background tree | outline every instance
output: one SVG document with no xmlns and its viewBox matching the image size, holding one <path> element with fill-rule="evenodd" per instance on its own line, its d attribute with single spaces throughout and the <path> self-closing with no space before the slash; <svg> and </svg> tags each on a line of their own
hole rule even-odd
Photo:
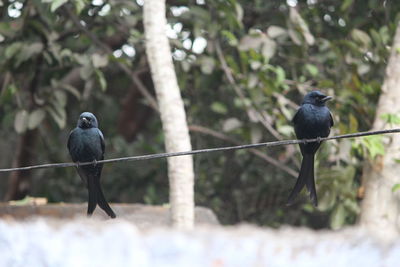
<svg viewBox="0 0 400 267">
<path fill-rule="evenodd" d="M 355 132 L 372 128 L 389 53 L 398 20 L 399 3 L 392 1 L 367 0 L 325 1 L 235 1 L 202 0 L 192 1 L 167 0 L 168 35 L 172 49 L 174 62 L 191 132 L 193 148 L 215 147 L 233 143 L 245 143 L 290 138 L 294 137 L 290 121 L 305 92 L 317 87 L 336 98 L 329 108 L 334 112 L 335 126 L 331 134 Z M 0 122 L 2 126 L 0 146 L 1 151 L 11 151 L 10 156 L 1 158 L 1 166 L 16 166 L 42 162 L 68 161 L 67 152 L 63 147 L 79 113 L 84 110 L 93 111 L 99 119 L 107 141 L 107 157 L 145 154 L 163 151 L 164 137 L 159 116 L 154 111 L 153 85 L 146 57 L 142 13 L 142 1 L 66 0 L 49 1 L 42 0 L 24 1 L 2 1 L 0 28 Z M 305 197 L 289 208 L 284 205 L 299 166 L 300 155 L 295 145 L 266 150 L 240 151 L 199 155 L 194 158 L 196 203 L 212 208 L 223 223 L 229 224 L 246 221 L 262 225 L 277 226 L 286 223 L 317 228 L 329 227 L 338 228 L 345 224 L 355 223 L 359 215 L 363 188 L 361 184 L 362 167 L 365 160 L 385 153 L 380 137 L 354 140 L 343 140 L 324 144 L 317 158 L 317 189 L 320 201 L 319 209 L 314 209 Z M 103 182 L 111 201 L 157 204 L 168 202 L 168 188 L 167 169 L 164 161 L 148 161 L 139 163 L 105 165 Z M 84 201 L 85 193 L 72 169 L 48 169 L 30 173 L 11 174 L 9 187 L 5 178 L 1 179 L 0 192 L 9 199 L 20 198 L 27 194 L 45 196 L 51 201 Z"/>
<path fill-rule="evenodd" d="M 399 213 L 399 192 L 396 192 L 399 187 L 400 179 L 398 175 L 399 142 L 400 142 L 399 136 L 395 135 L 390 137 L 380 137 L 384 141 L 385 154 L 377 156 L 373 161 L 366 161 L 363 171 L 363 180 L 366 192 L 362 207 L 361 223 L 366 226 L 372 229 L 381 229 L 398 231 Z M 400 24 L 399 24 L 394 38 L 390 56 L 386 70 L 386 75 L 379 100 L 377 108 L 375 120 L 373 126 L 374 130 L 389 127 L 395 123 L 398 123 L 400 110 L 397 104 L 400 100 L 400 56 L 398 52 L 400 45 Z"/>
<path fill-rule="evenodd" d="M 165 0 L 160 0 L 154 1 L 145 1 L 144 12 L 144 22 L 146 41 L 146 51 L 151 71 L 155 89 L 159 105 L 159 110 L 163 126 L 163 130 L 165 135 L 165 146 L 167 152 L 191 151 L 191 146 L 189 132 L 187 124 L 185 111 L 172 60 L 169 42 L 165 30 L 167 23 L 165 16 L 166 14 L 166 7 Z M 184 156 L 168 158 L 169 195 L 171 210 L 172 224 L 177 227 L 189 229 L 193 228 L 194 218 L 194 180 L 193 161 L 192 156 Z"/>
</svg>

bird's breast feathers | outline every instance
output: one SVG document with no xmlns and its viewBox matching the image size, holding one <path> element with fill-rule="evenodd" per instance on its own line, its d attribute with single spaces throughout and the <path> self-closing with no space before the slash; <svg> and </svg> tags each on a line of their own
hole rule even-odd
<svg viewBox="0 0 400 267">
<path fill-rule="evenodd" d="M 95 128 L 87 129 L 83 129 L 77 128 L 70 134 L 70 142 L 69 149 L 72 157 L 74 161 L 79 161 L 81 162 L 86 161 L 99 160 L 103 158 L 103 151 L 101 143 L 101 139 L 99 134 L 99 130 Z"/>
<path fill-rule="evenodd" d="M 317 106 L 309 104 L 304 104 L 299 110 L 296 116 L 294 121 L 296 134 L 299 138 L 306 138 L 325 137 L 329 135 L 331 124 L 331 116 L 328 108 L 324 106 Z"/>
</svg>

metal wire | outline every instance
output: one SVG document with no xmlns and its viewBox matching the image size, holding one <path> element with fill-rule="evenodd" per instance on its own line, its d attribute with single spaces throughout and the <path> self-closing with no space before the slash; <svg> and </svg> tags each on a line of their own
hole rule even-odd
<svg viewBox="0 0 400 267">
<path fill-rule="evenodd" d="M 156 159 L 197 154 L 235 150 L 262 147 L 273 147 L 277 146 L 298 144 L 302 143 L 319 142 L 338 139 L 353 138 L 366 136 L 387 134 L 400 133 L 400 128 L 393 129 L 389 129 L 385 130 L 361 132 L 355 133 L 322 138 L 307 139 L 301 140 L 288 140 L 267 142 L 234 146 L 223 147 L 203 149 L 189 151 L 166 153 L 153 154 L 136 156 L 125 157 L 109 159 L 97 161 L 77 163 L 60 163 L 46 164 L 14 168 L 0 169 L 0 173 L 4 172 L 21 171 L 37 169 L 52 168 L 79 167 L 77 166 L 92 165 L 102 163 L 108 163 L 128 161 L 136 161 Z"/>
</svg>

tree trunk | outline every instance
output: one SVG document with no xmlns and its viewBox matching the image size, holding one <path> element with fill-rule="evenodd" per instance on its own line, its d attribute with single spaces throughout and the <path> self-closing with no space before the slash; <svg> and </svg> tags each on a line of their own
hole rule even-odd
<svg viewBox="0 0 400 267">
<path fill-rule="evenodd" d="M 146 0 L 144 7 L 144 24 L 146 40 L 146 51 L 151 71 L 157 97 L 165 138 L 166 151 L 171 152 L 186 151 L 191 150 L 191 146 L 190 139 L 183 102 L 180 93 L 175 73 L 170 50 L 170 46 L 166 34 L 166 11 L 165 0 Z M 191 156 L 181 156 L 168 158 L 168 172 L 170 187 L 170 199 L 172 223 L 175 226 L 181 228 L 192 228 L 194 219 L 194 182 L 193 161 Z"/>
<path fill-rule="evenodd" d="M 127 92 L 124 96 L 121 104 L 121 110 L 118 117 L 118 123 L 117 125 L 118 133 L 124 137 L 127 142 L 133 142 L 139 132 L 145 128 L 148 122 L 154 115 L 154 111 L 151 107 L 142 104 L 143 100 L 143 96 L 137 88 L 137 84 L 132 83 Z M 152 88 L 153 90 L 154 87 L 151 81 L 151 75 L 149 71 L 145 71 L 142 75 L 138 75 L 137 79 L 148 82 L 148 84 L 144 84 L 148 89 Z"/>
<path fill-rule="evenodd" d="M 35 147 L 36 142 L 37 130 L 29 130 L 22 135 L 18 138 L 16 152 L 12 165 L 13 168 L 31 165 L 34 157 Z M 29 193 L 30 189 L 31 171 L 18 171 L 16 172 L 11 172 L 8 179 L 8 186 L 7 191 L 4 198 L 5 201 L 13 200 L 22 199 Z"/>
<path fill-rule="evenodd" d="M 400 158 L 400 135 L 393 135 L 385 139 L 385 155 L 379 156 L 375 159 L 364 164 L 363 172 L 363 184 L 365 188 L 365 197 L 362 204 L 362 211 L 360 221 L 362 225 L 373 228 L 377 231 L 391 229 L 395 231 L 399 231 L 400 199 L 400 192 L 392 192 L 392 189 L 395 184 L 400 183 L 400 166 L 395 160 Z M 373 126 L 373 130 L 378 130 L 386 128 L 389 126 L 382 117 L 383 114 L 400 114 L 400 53 L 397 51 L 400 46 L 400 25 L 399 23 L 394 39 L 388 65 L 386 71 L 386 75 L 377 107 L 376 116 Z"/>
</svg>

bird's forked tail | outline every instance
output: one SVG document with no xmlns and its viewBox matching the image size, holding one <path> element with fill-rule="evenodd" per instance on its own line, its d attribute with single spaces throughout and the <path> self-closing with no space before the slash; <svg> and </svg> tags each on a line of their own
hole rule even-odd
<svg viewBox="0 0 400 267">
<path fill-rule="evenodd" d="M 100 183 L 100 179 L 96 179 L 92 177 L 90 178 L 92 179 L 88 179 L 88 189 L 89 193 L 88 208 L 87 213 L 89 216 L 92 215 L 95 209 L 97 204 L 98 204 L 100 208 L 104 210 L 107 214 L 109 216 L 112 218 L 116 218 L 115 214 L 107 202 L 102 191 Z"/>
<path fill-rule="evenodd" d="M 318 205 L 317 195 L 316 193 L 314 175 L 314 154 L 310 154 L 304 153 L 302 162 L 298 178 L 294 187 L 288 198 L 287 205 L 291 205 L 296 197 L 300 192 L 305 185 L 310 195 L 310 199 L 315 207 Z"/>
</svg>

